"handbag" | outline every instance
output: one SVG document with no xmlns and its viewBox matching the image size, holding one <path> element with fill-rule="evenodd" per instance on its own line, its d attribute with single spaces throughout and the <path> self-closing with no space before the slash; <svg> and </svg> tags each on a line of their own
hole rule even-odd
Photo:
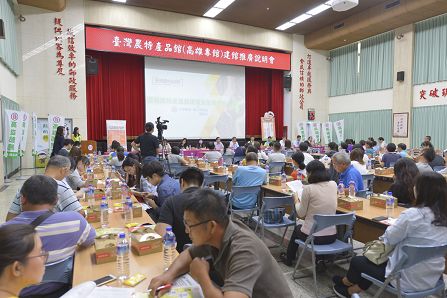
<svg viewBox="0 0 447 298">
<path fill-rule="evenodd" d="M 387 245 L 381 240 L 374 240 L 374 241 L 367 242 L 363 248 L 363 254 L 368 260 L 377 265 L 380 265 L 384 263 L 388 260 L 389 255 L 390 255 L 394 248 L 393 246 Z"/>
<path fill-rule="evenodd" d="M 268 209 L 264 211 L 263 218 L 264 223 L 269 224 L 279 224 L 283 222 L 284 221 L 285 209 L 285 208 L 280 207 L 278 208 Z"/>
</svg>

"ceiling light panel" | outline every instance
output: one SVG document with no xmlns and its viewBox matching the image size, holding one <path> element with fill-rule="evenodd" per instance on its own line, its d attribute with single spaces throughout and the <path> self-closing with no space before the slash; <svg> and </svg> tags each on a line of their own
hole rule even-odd
<svg viewBox="0 0 447 298">
<path fill-rule="evenodd" d="M 277 30 L 281 30 L 282 31 L 287 29 L 297 24 L 289 22 L 288 22 L 286 23 L 285 23 L 281 25 L 276 28 Z"/>
<path fill-rule="evenodd" d="M 324 4 L 322 4 L 312 9 L 305 13 L 308 14 L 314 16 L 330 8 L 331 8 L 331 6 Z"/>
<path fill-rule="evenodd" d="M 312 15 L 307 14 L 303 14 L 291 20 L 290 22 L 297 24 L 302 22 L 312 17 Z"/>
<path fill-rule="evenodd" d="M 122 3 L 126 3 L 127 0 L 113 0 L 111 1 Z"/>
<path fill-rule="evenodd" d="M 213 18 L 219 14 L 219 13 L 223 11 L 224 10 L 219 8 L 213 7 L 207 11 L 204 15 L 206 17 Z"/>
<path fill-rule="evenodd" d="M 236 0 L 221 0 L 215 4 L 214 7 L 224 9 L 226 8 L 234 2 Z"/>
</svg>

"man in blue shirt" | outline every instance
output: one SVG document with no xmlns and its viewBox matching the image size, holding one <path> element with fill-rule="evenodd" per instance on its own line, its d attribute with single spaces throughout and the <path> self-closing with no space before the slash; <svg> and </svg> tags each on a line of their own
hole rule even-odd
<svg viewBox="0 0 447 298">
<path fill-rule="evenodd" d="M 258 167 L 258 157 L 256 153 L 251 152 L 246 155 L 246 166 L 242 166 L 238 168 L 232 178 L 233 186 L 255 186 L 262 185 L 264 182 L 266 177 L 266 173 L 264 169 Z M 257 195 L 253 194 L 244 194 L 232 198 L 232 205 L 233 209 L 247 209 L 252 208 L 256 205 L 257 199 Z"/>
<path fill-rule="evenodd" d="M 356 192 L 360 191 L 364 189 L 363 181 L 362 177 L 360 173 L 351 163 L 349 155 L 340 151 L 332 156 L 332 161 L 334 168 L 339 174 L 339 181 L 343 183 L 345 187 L 348 187 L 350 182 L 354 180 L 355 186 L 355 190 Z"/>
</svg>

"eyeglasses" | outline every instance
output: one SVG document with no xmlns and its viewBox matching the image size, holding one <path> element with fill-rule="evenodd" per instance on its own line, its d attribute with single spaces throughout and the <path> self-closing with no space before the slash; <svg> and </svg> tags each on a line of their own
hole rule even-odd
<svg viewBox="0 0 447 298">
<path fill-rule="evenodd" d="M 191 230 L 191 228 L 207 223 L 211 221 L 212 220 L 208 220 L 200 222 L 196 224 L 191 225 L 187 224 L 185 220 L 183 220 L 183 222 L 184 224 L 187 229 L 187 230 Z"/>
<path fill-rule="evenodd" d="M 42 250 L 40 254 L 35 256 L 30 256 L 25 259 L 28 259 L 41 257 L 45 264 L 47 261 L 49 256 L 49 252 Z"/>
</svg>

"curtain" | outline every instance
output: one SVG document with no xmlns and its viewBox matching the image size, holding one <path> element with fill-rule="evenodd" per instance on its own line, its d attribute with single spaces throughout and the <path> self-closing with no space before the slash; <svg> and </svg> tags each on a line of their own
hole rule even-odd
<svg viewBox="0 0 447 298">
<path fill-rule="evenodd" d="M 432 142 L 435 148 L 447 149 L 447 124 L 445 121 L 445 117 L 447 114 L 447 105 L 437 105 L 439 106 L 416 107 L 412 109 L 412 118 L 411 141 L 411 146 L 414 148 L 419 147 L 422 142 L 424 137 L 428 135 L 432 136 Z"/>
<path fill-rule="evenodd" d="M 2 19 L 4 23 L 5 39 L 0 39 L 0 61 L 4 63 L 15 75 L 18 75 L 21 67 L 20 60 L 18 56 L 19 51 L 17 45 L 17 40 L 18 34 L 16 28 L 16 18 L 12 9 L 10 1 L 2 0 L 0 3 L 0 19 Z"/>
<path fill-rule="evenodd" d="M 447 13 L 415 24 L 415 32 L 413 68 L 413 85 L 421 84 L 447 80 Z"/>
<path fill-rule="evenodd" d="M 258 68 L 245 67 L 245 73 L 246 103 L 246 118 L 245 127 L 246 135 L 250 136 L 254 135 L 259 136 L 261 135 L 261 125 L 260 118 L 268 111 L 272 111 L 275 115 L 275 128 L 276 138 L 281 138 L 283 133 L 283 103 L 283 71 Z"/>
<path fill-rule="evenodd" d="M 386 89 L 392 88 L 393 84 L 394 42 L 394 32 L 388 32 L 360 41 L 360 57 L 358 51 L 358 42 L 330 51 L 331 62 L 330 65 L 330 81 L 329 96 L 336 96 Z"/>
<path fill-rule="evenodd" d="M 11 110 L 20 111 L 20 107 L 19 104 L 12 100 L 4 96 L 1 96 L 1 113 L 3 121 L 2 125 L 3 147 L 5 151 L 5 149 L 7 144 L 6 135 L 7 128 L 5 119 L 7 119 L 5 110 Z M 7 176 L 16 170 L 20 167 L 20 159 L 18 158 L 3 158 L 4 170 L 4 175 Z"/>
<path fill-rule="evenodd" d="M 126 131 L 128 136 L 136 136 L 142 133 L 144 129 L 145 113 L 145 107 L 144 64 L 144 57 L 142 56 L 93 51 L 87 50 L 85 55 L 94 57 L 98 63 L 98 75 L 87 75 L 87 114 L 88 138 L 92 140 L 102 140 L 106 139 L 106 120 L 126 120 Z"/>
<path fill-rule="evenodd" d="M 344 139 L 350 138 L 353 139 L 357 142 L 361 140 L 365 140 L 369 137 L 373 137 L 377 140 L 378 137 L 383 137 L 386 142 L 390 142 L 392 134 L 392 110 L 380 110 L 376 111 L 371 111 L 353 112 L 343 113 L 329 114 L 329 121 L 333 122 L 344 119 Z M 336 141 L 335 134 L 334 137 Z"/>
</svg>

